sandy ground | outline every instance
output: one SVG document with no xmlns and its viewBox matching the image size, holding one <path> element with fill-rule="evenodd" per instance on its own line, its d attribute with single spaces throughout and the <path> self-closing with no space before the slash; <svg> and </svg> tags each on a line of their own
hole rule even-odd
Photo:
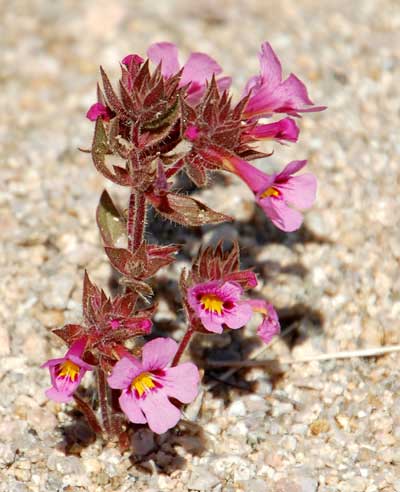
<svg viewBox="0 0 400 492">
<path fill-rule="evenodd" d="M 144 428 L 132 438 L 132 449 L 122 456 L 115 445 L 94 440 L 81 417 L 70 408 L 47 401 L 43 393 L 49 384 L 47 372 L 38 367 L 46 358 L 58 356 L 65 350 L 49 329 L 80 318 L 81 283 L 84 267 L 105 287 L 111 278 L 94 221 L 94 210 L 105 181 L 97 175 L 87 156 L 76 150 L 90 142 L 92 126 L 83 116 L 94 98 L 99 63 L 116 77 L 120 58 L 131 52 L 144 53 L 149 43 L 162 39 L 177 42 L 185 56 L 192 50 L 209 52 L 234 76 L 237 92 L 258 67 L 256 54 L 262 41 L 270 41 L 286 67 L 307 82 L 313 101 L 329 106 L 329 111 L 302 118 L 300 144 L 275 150 L 274 163 L 280 166 L 292 159 L 309 158 L 311 170 L 319 177 L 318 204 L 307 214 L 303 230 L 289 235 L 278 234 L 254 208 L 250 194 L 236 182 L 200 193 L 207 202 L 235 215 L 238 223 L 183 236 L 181 231 L 166 225 L 165 237 L 180 235 L 190 255 L 202 236 L 205 243 L 222 236 L 241 239 L 246 264 L 255 263 L 261 290 L 277 307 L 290 334 L 277 340 L 264 356 L 280 359 L 399 343 L 400 287 L 398 261 L 400 255 L 399 210 L 400 3 L 396 0 L 336 0 L 162 1 L 83 1 L 17 0 L 1 2 L 0 127 L 1 178 L 0 183 L 0 492 L 156 491 L 389 492 L 400 491 L 400 390 L 399 353 L 380 357 L 283 365 L 280 377 L 259 367 L 239 373 L 205 394 L 194 423 L 182 423 L 176 430 L 157 439 Z M 239 359 L 256 350 L 253 325 L 244 332 L 195 342 L 192 352 L 214 359 Z M 171 305 L 162 300 L 158 326 L 178 326 L 171 334 L 177 337 L 182 324 Z M 207 377 L 210 383 L 222 374 L 216 371 Z M 122 200 L 121 190 L 111 189 Z M 87 395 L 92 382 L 87 378 Z"/>
</svg>

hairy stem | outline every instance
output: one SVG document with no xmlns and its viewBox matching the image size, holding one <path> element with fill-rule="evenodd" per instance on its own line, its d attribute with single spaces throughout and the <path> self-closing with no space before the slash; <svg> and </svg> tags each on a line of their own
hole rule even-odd
<svg viewBox="0 0 400 492">
<path fill-rule="evenodd" d="M 174 357 L 171 365 L 172 367 L 177 365 L 178 364 L 181 357 L 188 344 L 189 343 L 194 332 L 193 327 L 189 326 L 179 345 L 176 353 Z"/>
<path fill-rule="evenodd" d="M 109 406 L 108 397 L 108 388 L 106 383 L 106 379 L 104 371 L 98 367 L 96 374 L 98 390 L 99 400 L 101 413 L 104 427 L 107 433 L 110 434 L 112 433 L 112 426 Z"/>
<path fill-rule="evenodd" d="M 97 434 L 101 434 L 103 430 L 102 429 L 94 412 L 92 409 L 85 401 L 75 394 L 74 393 L 73 397 L 79 409 L 84 415 L 86 419 L 93 431 Z"/>
<path fill-rule="evenodd" d="M 144 194 L 132 188 L 129 201 L 127 230 L 128 236 L 128 249 L 133 252 L 139 247 L 143 240 L 146 217 L 146 200 Z"/>
</svg>

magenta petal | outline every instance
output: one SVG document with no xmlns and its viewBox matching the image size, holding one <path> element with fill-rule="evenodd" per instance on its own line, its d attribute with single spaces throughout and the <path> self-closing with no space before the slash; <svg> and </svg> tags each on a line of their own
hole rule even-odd
<svg viewBox="0 0 400 492">
<path fill-rule="evenodd" d="M 87 112 L 86 116 L 89 120 L 94 121 L 95 121 L 100 117 L 107 121 L 110 119 L 107 107 L 100 103 L 96 103 L 91 106 Z"/>
<path fill-rule="evenodd" d="M 169 77 L 175 74 L 179 71 L 180 67 L 178 57 L 178 50 L 175 44 L 167 42 L 162 42 L 158 43 L 155 43 L 150 46 L 147 52 L 148 57 L 153 63 L 157 65 L 161 63 L 161 72 L 164 77 Z"/>
<path fill-rule="evenodd" d="M 90 371 L 94 369 L 95 366 L 92 365 L 87 363 L 80 358 L 80 357 L 73 355 L 69 355 L 68 359 L 75 364 L 86 371 Z"/>
<path fill-rule="evenodd" d="M 285 180 L 306 166 L 307 162 L 307 160 L 296 160 L 289 163 L 285 166 L 285 167 L 280 173 L 276 175 L 275 180 L 278 184 L 279 183 Z"/>
<path fill-rule="evenodd" d="M 224 322 L 229 328 L 234 329 L 238 329 L 243 327 L 250 319 L 252 317 L 253 311 L 250 305 L 246 302 L 240 302 L 236 307 L 229 312 L 224 313 Z"/>
<path fill-rule="evenodd" d="M 191 82 L 196 82 L 201 85 L 205 85 L 206 81 L 211 79 L 213 74 L 219 74 L 222 70 L 218 63 L 214 59 L 203 53 L 195 53 L 191 53 L 191 54 L 183 69 L 180 85 L 183 86 Z"/>
<path fill-rule="evenodd" d="M 80 357 L 83 353 L 85 349 L 87 341 L 87 337 L 83 337 L 74 342 L 69 349 L 66 354 L 65 358 L 70 358 L 71 355 Z"/>
<path fill-rule="evenodd" d="M 255 194 L 262 192 L 269 188 L 272 184 L 274 180 L 272 176 L 268 175 L 246 161 L 238 158 L 233 158 L 229 161 L 231 163 L 235 173 L 244 181 Z"/>
<path fill-rule="evenodd" d="M 169 400 L 165 392 L 161 389 L 159 390 L 148 393 L 144 399 L 138 400 L 138 404 L 145 415 L 149 426 L 152 431 L 158 434 L 163 434 L 169 429 L 174 427 L 178 422 L 180 420 L 181 414 L 178 408 L 173 405 Z"/>
<path fill-rule="evenodd" d="M 243 293 L 243 289 L 242 288 L 239 284 L 231 282 L 226 282 L 220 287 L 219 291 L 221 294 L 222 299 L 226 300 L 235 301 L 239 300 L 242 293 Z"/>
<path fill-rule="evenodd" d="M 221 93 L 229 89 L 232 83 L 232 78 L 228 76 L 225 76 L 220 78 L 216 81 L 218 89 Z"/>
<path fill-rule="evenodd" d="M 66 361 L 66 357 L 61 357 L 63 358 L 59 358 L 51 359 L 47 361 L 40 366 L 42 368 L 47 368 L 45 367 L 51 368 Z"/>
<path fill-rule="evenodd" d="M 281 83 L 282 79 L 282 69 L 281 64 L 277 56 L 268 42 L 264 42 L 261 47 L 261 52 L 259 56 L 260 64 L 261 66 L 262 82 L 268 86 L 272 90 Z"/>
<path fill-rule="evenodd" d="M 286 95 L 289 97 L 292 104 L 296 109 L 305 106 L 309 105 L 313 105 L 313 102 L 309 99 L 306 87 L 302 81 L 294 74 L 290 74 L 290 76 L 284 81 L 280 87 L 281 93 Z"/>
<path fill-rule="evenodd" d="M 195 399 L 198 393 L 199 377 L 199 372 L 196 366 L 193 363 L 187 362 L 174 367 L 167 369 L 165 375 L 162 379 L 163 388 L 168 395 L 169 396 L 175 398 L 183 403 L 189 403 Z"/>
<path fill-rule="evenodd" d="M 222 323 L 224 322 L 223 317 L 216 314 L 202 310 L 199 316 L 205 328 L 209 331 L 215 333 L 220 334 L 223 332 Z"/>
<path fill-rule="evenodd" d="M 142 364 L 136 359 L 132 356 L 133 357 L 122 357 L 114 366 L 111 374 L 107 379 L 109 386 L 114 389 L 124 389 L 129 387 L 133 379 L 140 374 L 143 370 Z"/>
<path fill-rule="evenodd" d="M 274 225 L 283 231 L 290 232 L 294 231 L 300 228 L 303 218 L 302 214 L 296 210 L 289 207 L 286 204 L 281 198 L 268 197 L 263 199 L 258 199 L 258 202 Z"/>
<path fill-rule="evenodd" d="M 282 194 L 285 201 L 297 208 L 302 210 L 310 208 L 315 201 L 316 197 L 317 181 L 314 175 L 310 173 L 306 173 L 299 176 L 292 176 L 285 182 L 276 186 L 276 187 Z"/>
<path fill-rule="evenodd" d="M 61 391 L 58 390 L 54 387 L 52 387 L 45 391 L 46 396 L 50 399 L 57 402 L 62 403 L 67 403 L 71 401 L 73 399 L 71 394 Z"/>
<path fill-rule="evenodd" d="M 268 344 L 272 339 L 275 335 L 279 334 L 280 330 L 280 326 L 278 317 L 276 312 L 272 305 L 268 303 L 264 303 L 266 304 L 267 314 L 263 318 L 263 320 L 257 330 L 257 333 L 264 343 Z"/>
<path fill-rule="evenodd" d="M 161 338 L 161 337 L 150 341 L 144 345 L 142 352 L 142 362 L 144 370 L 150 370 L 163 369 L 169 365 L 177 351 L 178 345 L 175 341 L 170 338 Z"/>
<path fill-rule="evenodd" d="M 299 130 L 295 122 L 292 118 L 285 118 L 281 120 L 270 124 L 258 125 L 245 133 L 250 137 L 258 140 L 263 139 L 273 138 L 279 140 L 285 140 L 295 142 L 297 141 Z"/>
<path fill-rule="evenodd" d="M 146 419 L 138 403 L 138 401 L 132 392 L 124 390 L 121 394 L 119 398 L 119 402 L 121 409 L 131 422 L 139 424 L 146 423 Z"/>
</svg>

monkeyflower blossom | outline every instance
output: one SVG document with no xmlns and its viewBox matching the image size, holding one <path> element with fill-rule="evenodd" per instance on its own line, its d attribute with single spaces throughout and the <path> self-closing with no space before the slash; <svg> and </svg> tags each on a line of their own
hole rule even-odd
<svg viewBox="0 0 400 492">
<path fill-rule="evenodd" d="M 244 326 L 250 320 L 253 311 L 247 301 L 241 299 L 243 292 L 242 287 L 237 283 L 228 281 L 226 282 L 216 280 L 198 284 L 188 290 L 188 302 L 206 329 L 211 332 L 218 333 L 222 333 L 224 325 L 232 329 L 238 329 Z"/>
<path fill-rule="evenodd" d="M 294 74 L 290 74 L 288 78 L 282 81 L 282 69 L 280 61 L 269 43 L 266 42 L 261 45 L 261 52 L 259 56 L 261 70 L 259 75 L 251 77 L 247 83 L 245 89 L 245 94 L 250 96 L 244 111 L 244 116 L 249 119 L 271 116 L 274 113 L 284 113 L 295 116 L 300 116 L 300 112 L 315 112 L 325 110 L 326 106 L 315 106 L 308 96 L 307 90 L 304 84 Z"/>
<path fill-rule="evenodd" d="M 241 159 L 233 157 L 224 161 L 226 168 L 238 175 L 249 187 L 255 195 L 257 203 L 258 203 L 275 226 L 284 231 L 289 232 L 297 230 L 301 225 L 303 221 L 303 216 L 297 209 L 304 210 L 310 208 L 313 204 L 316 198 L 317 181 L 314 175 L 310 173 L 305 173 L 298 176 L 293 175 L 299 171 L 307 164 L 307 160 L 299 160 L 290 162 L 280 173 L 269 175 Z"/>
<path fill-rule="evenodd" d="M 262 339 L 264 343 L 268 344 L 272 339 L 275 335 L 280 334 L 280 325 L 277 313 L 272 304 L 265 300 L 249 300 L 248 302 L 252 308 L 254 312 L 261 314 L 263 319 L 257 330 L 258 336 Z"/>
<path fill-rule="evenodd" d="M 108 383 L 111 388 L 122 390 L 119 400 L 120 407 L 131 422 L 140 424 L 147 423 L 153 432 L 160 434 L 175 426 L 181 417 L 181 412 L 168 398 L 173 398 L 183 403 L 189 403 L 194 400 L 198 393 L 199 373 L 195 365 L 189 362 L 170 367 L 178 347 L 177 343 L 169 338 L 157 338 L 145 344 L 143 348 L 141 361 L 131 355 L 123 356 L 115 365 L 108 379 Z"/>
<path fill-rule="evenodd" d="M 52 387 L 45 391 L 47 397 L 58 402 L 68 402 L 72 400 L 72 396 L 79 385 L 86 372 L 94 369 L 94 367 L 86 362 L 81 358 L 85 350 L 86 342 L 86 338 L 81 338 L 72 344 L 70 348 L 67 352 L 64 357 L 49 360 L 40 367 L 49 367 Z"/>
<path fill-rule="evenodd" d="M 212 58 L 206 54 L 198 52 L 192 52 L 182 68 L 182 74 L 180 80 L 179 87 L 188 86 L 187 91 L 187 101 L 192 104 L 197 104 L 205 92 L 207 81 L 210 81 L 213 76 L 221 73 L 222 69 L 218 63 Z M 161 63 L 161 72 L 164 77 L 168 78 L 179 72 L 181 68 L 178 58 L 178 50 L 175 44 L 168 42 L 159 42 L 151 45 L 147 52 L 148 57 L 153 63 L 157 65 Z M 217 85 L 221 91 L 229 88 L 231 81 L 231 77 L 223 77 L 217 80 Z"/>
</svg>

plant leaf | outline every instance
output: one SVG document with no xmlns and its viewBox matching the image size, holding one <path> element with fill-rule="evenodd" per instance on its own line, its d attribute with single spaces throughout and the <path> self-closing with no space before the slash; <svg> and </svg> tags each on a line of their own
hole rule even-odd
<svg viewBox="0 0 400 492">
<path fill-rule="evenodd" d="M 215 224 L 234 220 L 226 215 L 216 212 L 194 198 L 174 193 L 167 193 L 164 195 L 158 196 L 148 193 L 147 197 L 160 214 L 166 218 L 185 226 L 200 226 L 206 224 Z"/>
<path fill-rule="evenodd" d="M 104 243 L 109 246 L 122 246 L 121 242 L 127 243 L 127 238 L 126 221 L 122 214 L 114 204 L 110 196 L 106 190 L 104 190 L 101 196 L 97 209 L 96 216 L 98 227 Z"/>
</svg>

